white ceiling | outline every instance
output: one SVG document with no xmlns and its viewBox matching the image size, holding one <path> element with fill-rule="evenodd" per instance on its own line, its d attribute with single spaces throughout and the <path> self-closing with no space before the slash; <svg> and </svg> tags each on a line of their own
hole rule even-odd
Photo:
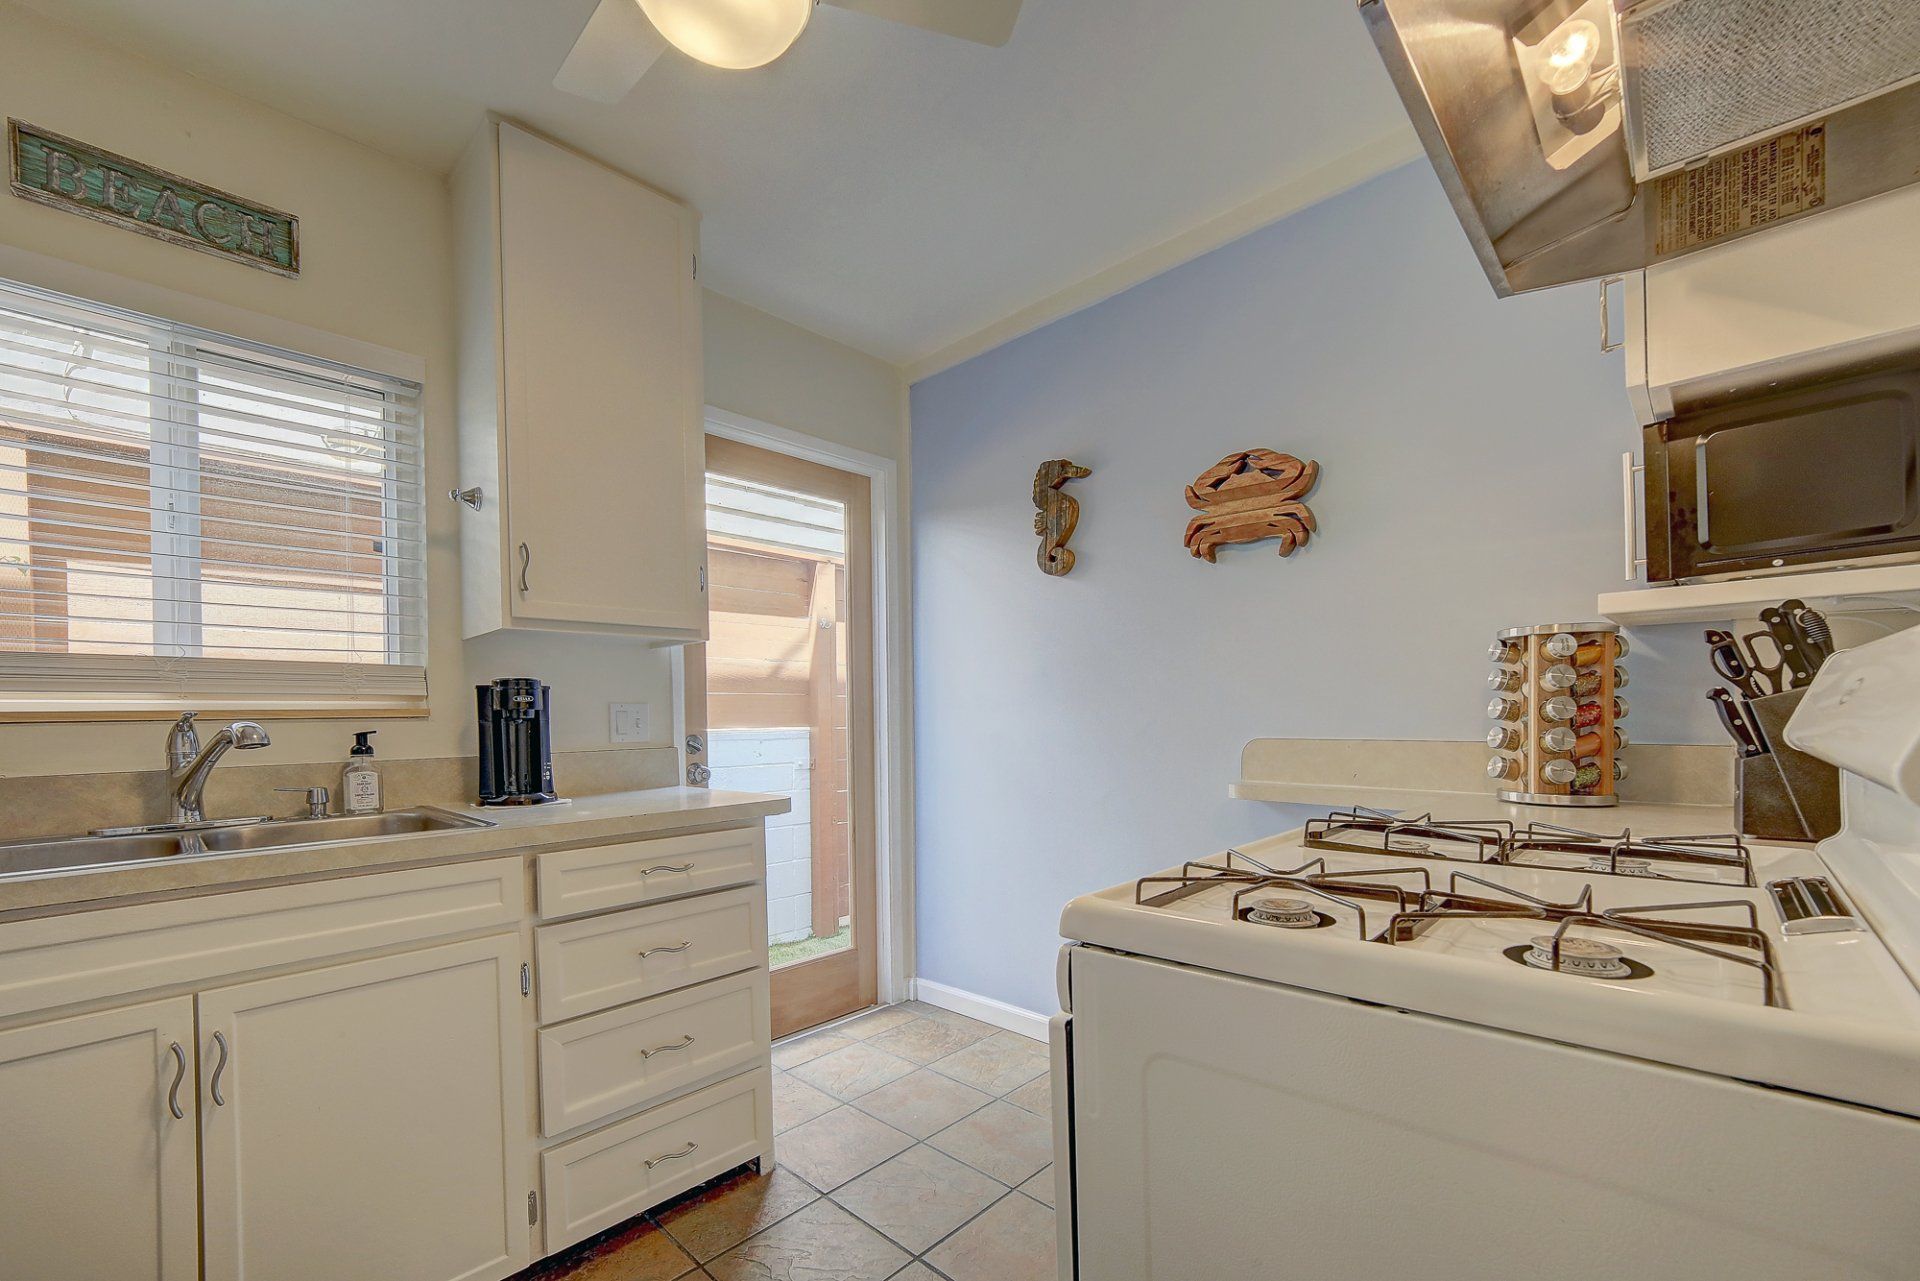
<svg viewBox="0 0 1920 1281">
<path fill-rule="evenodd" d="M 691 201 L 703 212 L 703 277 L 718 291 L 903 366 L 912 366 L 1065 290 L 1408 128 L 1351 0 L 1028 0 L 1011 45 L 995 50 L 824 6 L 791 54 L 760 72 L 716 72 L 669 52 L 624 103 L 611 108 L 561 95 L 550 83 L 596 0 L 24 0 L 28 8 L 434 170 L 448 170 L 487 107 L 512 115 Z"/>
</svg>

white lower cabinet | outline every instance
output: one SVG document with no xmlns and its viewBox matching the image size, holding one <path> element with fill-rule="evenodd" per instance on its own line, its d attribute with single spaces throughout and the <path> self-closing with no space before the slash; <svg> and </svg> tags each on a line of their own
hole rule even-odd
<svg viewBox="0 0 1920 1281">
<path fill-rule="evenodd" d="M 644 1211 L 712 1177 L 766 1154 L 771 1134 L 771 1070 L 764 1067 L 705 1088 L 544 1152 L 540 1161 L 548 1213 L 545 1248 L 551 1253 Z"/>
<path fill-rule="evenodd" d="M 531 1260 L 525 1181 L 527 1144 L 517 936 L 501 936 L 210 990 L 198 996 L 204 1180 L 206 1281 L 338 1281 L 346 1277 L 378 1277 L 385 1281 L 460 1281 L 496 1278 Z"/>
<path fill-rule="evenodd" d="M 528 912 L 535 869 L 524 854 L 0 923 L 0 1021 L 0 1103 L 0 1281 L 499 1281 L 534 1261 L 739 1165 L 773 1156 L 763 843 L 759 826 L 538 855 L 544 907 L 572 919 L 540 924 Z M 61 1017 L 60 1013 L 122 996 L 125 1006 Z"/>
<path fill-rule="evenodd" d="M 0 1276 L 11 1278 L 131 1281 L 194 1281 L 199 1276 L 193 1000 L 186 996 L 0 1032 Z"/>
</svg>

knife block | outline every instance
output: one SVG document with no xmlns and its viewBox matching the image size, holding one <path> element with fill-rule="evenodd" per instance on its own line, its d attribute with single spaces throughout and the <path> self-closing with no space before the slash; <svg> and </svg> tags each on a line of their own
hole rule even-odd
<svg viewBox="0 0 1920 1281">
<path fill-rule="evenodd" d="M 1798 689 L 1749 701 L 1748 706 L 1768 753 L 1757 756 L 1742 756 L 1737 759 L 1736 802 L 1741 834 L 1766 839 L 1817 842 L 1837 833 L 1841 825 L 1839 772 L 1836 767 L 1791 747 L 1785 740 L 1785 728 L 1807 691 Z"/>
</svg>

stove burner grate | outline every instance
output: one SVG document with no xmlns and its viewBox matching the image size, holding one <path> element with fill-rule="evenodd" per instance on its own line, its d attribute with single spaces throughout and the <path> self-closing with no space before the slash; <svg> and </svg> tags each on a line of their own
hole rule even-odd
<svg viewBox="0 0 1920 1281">
<path fill-rule="evenodd" d="M 1554 863 L 1528 858 L 1535 854 L 1566 854 L 1585 860 L 1576 870 L 1659 879 L 1711 882 L 1718 878 L 1688 874 L 1694 869 L 1719 869 L 1730 871 L 1747 887 L 1756 886 L 1751 853 L 1737 834 L 1708 834 L 1636 839 L 1630 828 L 1612 836 L 1537 821 L 1514 834 L 1502 847 L 1497 860 L 1508 865 L 1554 867 Z"/>
</svg>

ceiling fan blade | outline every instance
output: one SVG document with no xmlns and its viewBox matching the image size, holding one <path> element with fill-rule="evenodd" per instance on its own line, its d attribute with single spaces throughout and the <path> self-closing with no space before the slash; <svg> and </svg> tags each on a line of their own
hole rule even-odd
<svg viewBox="0 0 1920 1281">
<path fill-rule="evenodd" d="M 1005 45 L 1010 40 L 1022 6 L 1022 0 L 823 0 L 838 7 L 996 47 Z"/>
<path fill-rule="evenodd" d="M 624 99 L 668 46 L 634 0 L 600 0 L 554 80 L 555 87 L 567 93 L 609 105 Z"/>
</svg>

